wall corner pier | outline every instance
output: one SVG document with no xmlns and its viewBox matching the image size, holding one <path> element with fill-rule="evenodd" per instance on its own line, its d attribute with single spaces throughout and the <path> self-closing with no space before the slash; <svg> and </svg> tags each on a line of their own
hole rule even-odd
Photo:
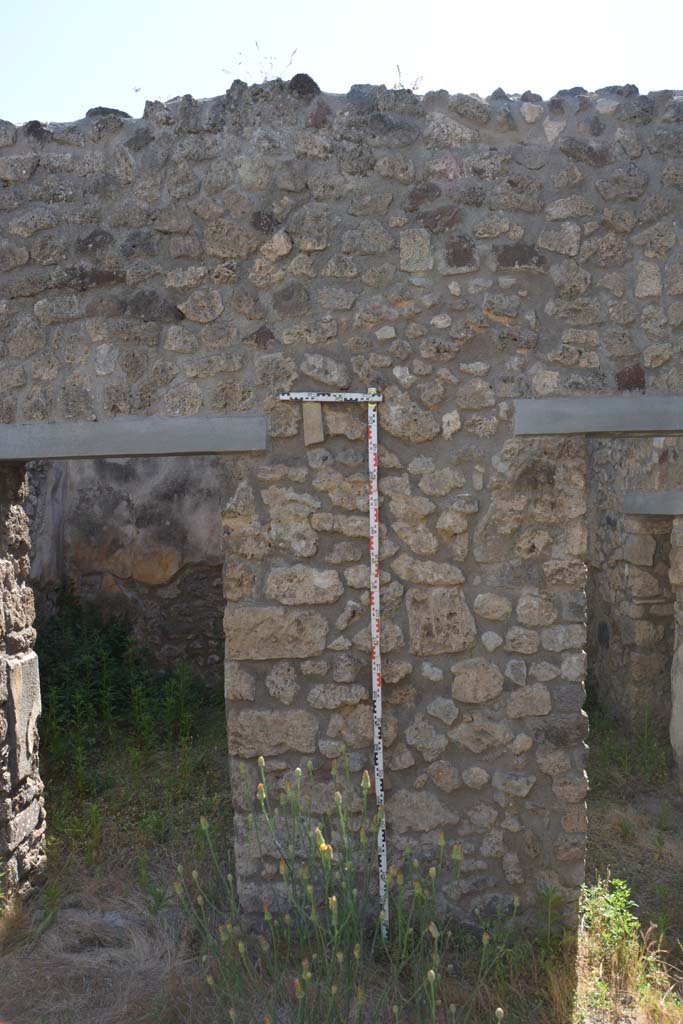
<svg viewBox="0 0 683 1024">
<path fill-rule="evenodd" d="M 32 647 L 35 640 L 33 594 L 27 583 L 30 545 L 27 519 L 23 506 L 27 484 L 23 465 L 0 463 L 0 860 L 3 866 L 2 891 L 5 896 L 27 893 L 41 877 L 45 856 L 45 813 L 38 764 L 38 718 L 41 710 L 38 662 Z"/>
</svg>

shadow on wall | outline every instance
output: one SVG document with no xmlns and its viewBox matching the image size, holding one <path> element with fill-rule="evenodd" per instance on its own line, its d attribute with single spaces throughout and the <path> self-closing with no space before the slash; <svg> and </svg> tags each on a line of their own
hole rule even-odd
<svg viewBox="0 0 683 1024">
<path fill-rule="evenodd" d="M 53 608 L 55 590 L 65 578 L 73 579 L 81 596 L 98 604 L 104 610 L 128 615 L 136 638 L 149 648 L 161 668 L 186 661 L 210 682 L 222 685 L 223 644 L 222 543 L 221 511 L 230 482 L 227 460 L 216 456 L 127 459 L 108 459 L 33 463 L 30 468 L 30 493 L 27 505 L 31 523 L 32 547 L 32 582 L 39 608 L 48 615 Z"/>
<path fill-rule="evenodd" d="M 683 460 L 679 460 L 680 439 L 631 439 L 625 440 L 589 440 L 589 486 L 590 570 L 588 588 L 588 690 L 613 718 L 633 734 L 648 724 L 659 742 L 669 744 L 669 723 L 671 712 L 671 672 L 674 643 L 673 597 L 669 578 L 672 519 L 623 515 L 624 495 L 630 491 L 654 491 L 680 488 Z"/>
</svg>

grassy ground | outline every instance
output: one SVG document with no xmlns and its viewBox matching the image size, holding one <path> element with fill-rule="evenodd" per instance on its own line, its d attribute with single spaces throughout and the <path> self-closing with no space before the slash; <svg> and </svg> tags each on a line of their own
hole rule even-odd
<svg viewBox="0 0 683 1024">
<path fill-rule="evenodd" d="M 197 865 L 202 878 L 212 870 L 199 817 L 210 820 L 218 862 L 228 864 L 231 814 L 222 702 L 218 694 L 190 687 L 186 674 L 174 682 L 141 673 L 138 657 L 127 648 L 123 631 L 86 617 L 73 604 L 43 658 L 43 674 L 53 661 L 62 687 L 69 676 L 63 651 L 78 660 L 79 697 L 59 706 L 48 695 L 49 719 L 43 765 L 49 811 L 49 875 L 43 891 L 30 903 L 0 915 L 0 1020 L 5 1024 L 227 1024 L 231 992 L 221 1002 L 205 980 L 216 958 L 174 891 L 178 864 Z M 458 936 L 440 946 L 440 1006 L 408 1001 L 396 1017 L 389 1008 L 372 1010 L 373 993 L 381 990 L 383 966 L 366 971 L 365 1009 L 353 1000 L 346 1018 L 349 1022 L 399 1020 L 406 1024 L 467 1019 L 468 1024 L 494 1024 L 497 1007 L 503 1007 L 505 1024 L 682 1024 L 683 1004 L 680 1000 L 683 926 L 683 798 L 670 783 L 668 758 L 646 729 L 631 742 L 597 710 L 593 709 L 587 890 L 579 936 L 524 942 L 493 934 L 482 952 L 481 938 Z M 259 1024 L 268 1019 L 274 988 L 282 987 L 282 1007 L 269 1018 L 276 1024 L 319 1018 L 303 1015 L 290 990 L 300 964 L 295 953 L 277 983 L 257 949 L 237 1023 Z M 143 697 L 166 725 L 155 733 L 145 717 Z M 462 1008 L 469 997 L 468 1010 L 449 1016 L 447 1004 Z M 108 681 L 104 695 L 99 691 L 102 665 Z M 112 712 L 103 724 L 102 701 Z"/>
</svg>

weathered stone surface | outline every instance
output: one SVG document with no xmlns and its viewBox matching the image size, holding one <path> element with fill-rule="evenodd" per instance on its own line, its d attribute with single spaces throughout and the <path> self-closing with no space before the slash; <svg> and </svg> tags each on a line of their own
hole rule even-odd
<svg viewBox="0 0 683 1024">
<path fill-rule="evenodd" d="M 483 618 L 491 620 L 498 621 L 509 617 L 512 611 L 512 605 L 509 599 L 503 596 L 493 593 L 481 593 L 475 598 L 474 605 L 474 609 L 476 614 Z"/>
<path fill-rule="evenodd" d="M 428 832 L 458 823 L 459 815 L 440 801 L 436 795 L 428 792 L 412 793 L 408 792 L 391 796 L 387 802 L 386 811 L 388 828 L 399 834 L 407 832 Z"/>
<path fill-rule="evenodd" d="M 503 676 L 496 664 L 481 658 L 474 658 L 457 663 L 452 666 L 453 677 L 452 686 L 452 693 L 455 700 L 473 704 L 484 703 L 499 696 L 503 689 Z"/>
<path fill-rule="evenodd" d="M 400 578 L 412 583 L 438 586 L 463 584 L 464 576 L 461 570 L 456 567 L 447 563 L 441 563 L 415 559 L 403 553 L 392 561 L 391 568 Z"/>
<path fill-rule="evenodd" d="M 315 753 L 318 730 L 318 718 L 309 712 L 299 710 L 273 711 L 247 709 L 233 712 L 229 717 L 229 748 L 232 755 L 249 758 L 274 756 L 293 751 L 305 754 Z"/>
<path fill-rule="evenodd" d="M 223 311 L 224 307 L 221 294 L 217 289 L 196 289 L 183 303 L 177 306 L 187 319 L 203 323 L 207 323 L 217 319 Z"/>
<path fill-rule="evenodd" d="M 540 683 L 536 683 L 527 686 L 523 686 L 509 696 L 507 700 L 507 713 L 510 718 L 519 718 L 529 716 L 544 716 L 549 714 L 552 707 L 550 694 L 546 686 Z"/>
<path fill-rule="evenodd" d="M 297 677 L 297 670 L 289 663 L 281 663 L 273 668 L 267 675 L 265 681 L 266 688 L 270 696 L 287 706 L 291 705 L 299 692 L 300 687 Z"/>
<path fill-rule="evenodd" d="M 410 647 L 413 654 L 428 655 L 443 653 L 453 653 L 465 650 L 472 646 L 476 637 L 476 626 L 461 589 L 453 587 L 436 587 L 429 590 L 410 589 L 406 595 L 406 607 L 408 616 L 410 639 Z"/>
<path fill-rule="evenodd" d="M 422 443 L 430 440 L 438 435 L 440 431 L 440 422 L 435 416 L 421 408 L 402 393 L 392 393 L 387 401 L 382 403 L 380 414 L 381 427 L 394 437 L 414 443 Z"/>
<path fill-rule="evenodd" d="M 239 700 L 254 701 L 256 697 L 256 684 L 254 679 L 239 663 L 232 661 L 226 661 L 225 666 L 225 693 L 228 700 Z"/>
<path fill-rule="evenodd" d="M 333 686 L 329 684 L 320 684 L 311 688 L 307 695 L 307 700 L 314 708 L 322 710 L 333 710 L 347 705 L 352 706 L 368 699 L 369 695 L 367 688 L 361 685 Z"/>
<path fill-rule="evenodd" d="M 307 565 L 300 564 L 289 567 L 272 569 L 266 582 L 266 596 L 287 605 L 327 604 L 335 602 L 342 594 L 344 588 L 338 573 L 333 570 L 319 570 Z"/>
<path fill-rule="evenodd" d="M 38 719 L 41 713 L 41 699 L 38 660 L 35 654 L 32 652 L 21 657 L 7 659 L 8 702 L 7 706 L 8 734 L 10 749 L 10 771 L 15 785 L 21 782 L 35 770 L 34 759 L 37 753 L 38 743 Z"/>
<path fill-rule="evenodd" d="M 448 745 L 448 737 L 431 723 L 423 715 L 419 715 L 405 733 L 406 742 L 411 746 L 418 749 L 426 761 L 435 761 Z"/>
<path fill-rule="evenodd" d="M 290 610 L 279 607 L 229 607 L 226 611 L 224 623 L 227 655 L 234 660 L 261 660 L 275 658 L 305 658 L 317 656 L 325 649 L 328 625 L 325 619 L 315 612 Z"/>
</svg>

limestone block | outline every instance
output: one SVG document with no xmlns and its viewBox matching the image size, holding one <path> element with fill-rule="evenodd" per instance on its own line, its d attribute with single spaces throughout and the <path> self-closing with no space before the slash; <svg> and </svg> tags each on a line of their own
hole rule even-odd
<svg viewBox="0 0 683 1024">
<path fill-rule="evenodd" d="M 262 756 L 267 757 L 293 751 L 300 753 L 310 754 L 315 752 L 318 729 L 318 717 L 309 712 L 301 710 L 282 710 L 274 711 L 247 709 L 231 712 L 228 719 L 228 741 L 231 755 L 251 758 Z"/>
<path fill-rule="evenodd" d="M 468 788 L 475 790 L 481 789 L 489 783 L 490 779 L 489 773 L 484 769 L 478 766 L 472 766 L 463 770 L 462 775 L 463 781 Z"/>
<path fill-rule="evenodd" d="M 286 605 L 333 604 L 343 593 L 344 587 L 338 573 L 334 570 L 319 570 L 305 564 L 299 564 L 290 567 L 276 568 L 271 571 L 267 579 L 265 592 L 269 598 Z"/>
<path fill-rule="evenodd" d="M 509 616 L 512 610 L 512 604 L 506 597 L 493 593 L 481 593 L 475 598 L 474 605 L 474 610 L 477 615 L 483 618 L 496 621 L 501 620 Z"/>
<path fill-rule="evenodd" d="M 554 622 L 557 616 L 551 595 L 526 593 L 521 596 L 517 604 L 516 612 L 518 620 L 523 626 L 546 626 Z"/>
<path fill-rule="evenodd" d="M 544 650 L 555 652 L 574 649 L 583 647 L 586 640 L 586 627 L 582 624 L 578 625 L 553 626 L 541 630 L 541 645 Z"/>
<path fill-rule="evenodd" d="M 37 750 L 38 736 L 37 722 L 41 712 L 41 699 L 38 660 L 34 652 L 19 657 L 7 659 L 8 693 L 8 704 L 7 709 L 9 732 L 10 756 L 10 770 L 14 786 L 29 775 L 34 768 L 34 756 Z"/>
<path fill-rule="evenodd" d="M 529 716 L 544 716 L 549 714 L 552 707 L 550 694 L 546 686 L 541 683 L 535 683 L 520 688 L 508 697 L 507 706 L 507 713 L 510 718 L 519 718 Z"/>
<path fill-rule="evenodd" d="M 426 761 L 435 761 L 448 745 L 448 738 L 422 715 L 418 715 L 412 725 L 406 730 L 405 735 L 406 742 L 420 751 Z"/>
<path fill-rule="evenodd" d="M 509 795 L 523 797 L 527 796 L 534 785 L 537 778 L 533 775 L 519 773 L 505 772 L 495 772 L 493 778 L 493 783 L 494 787 L 501 790 Z"/>
<path fill-rule="evenodd" d="M 307 696 L 307 701 L 315 708 L 321 710 L 334 710 L 346 705 L 352 706 L 368 699 L 369 695 L 367 687 L 358 684 L 350 685 L 332 685 L 328 683 L 321 683 L 311 688 Z"/>
<path fill-rule="evenodd" d="M 225 693 L 227 701 L 234 700 L 241 700 L 254 701 L 256 694 L 256 686 L 254 678 L 241 667 L 238 662 L 232 661 L 226 661 L 224 670 L 225 686 Z"/>
<path fill-rule="evenodd" d="M 345 708 L 341 711 L 332 715 L 327 730 L 327 736 L 332 739 L 338 739 L 350 749 L 356 749 L 372 745 L 374 736 L 373 719 L 373 712 L 371 704 L 359 704 L 351 708 Z M 390 714 L 385 714 L 382 721 L 384 745 L 388 748 L 395 741 L 397 734 L 397 725 L 395 717 Z"/>
<path fill-rule="evenodd" d="M 433 265 L 433 256 L 431 250 L 431 235 L 425 228 L 411 228 L 400 232 L 400 269 L 409 272 L 420 272 L 432 270 Z"/>
<path fill-rule="evenodd" d="M 406 607 L 408 616 L 411 653 L 419 655 L 430 655 L 444 653 L 456 653 L 466 650 L 474 644 L 476 637 L 476 625 L 461 589 L 456 587 L 435 587 L 428 590 L 410 589 L 406 595 Z"/>
<path fill-rule="evenodd" d="M 503 675 L 495 664 L 483 658 L 473 658 L 458 663 L 452 666 L 453 677 L 452 688 L 453 697 L 457 700 L 467 703 L 484 703 L 500 695 L 503 689 Z"/>
<path fill-rule="evenodd" d="M 279 607 L 229 607 L 226 611 L 224 621 L 227 656 L 237 661 L 314 657 L 324 652 L 328 630 L 328 623 L 321 615 L 310 611 L 294 611 Z"/>
<path fill-rule="evenodd" d="M 297 680 L 297 670 L 289 663 L 285 662 L 277 665 L 267 674 L 265 681 L 266 689 L 273 698 L 288 706 L 292 704 L 299 690 L 299 684 Z"/>
<path fill-rule="evenodd" d="M 26 808 L 11 818 L 6 827 L 6 839 L 5 844 L 7 853 L 15 850 L 36 828 L 40 820 L 41 805 L 39 800 L 33 800 Z M 2 849 L 2 843 L 0 843 L 0 849 Z"/>
<path fill-rule="evenodd" d="M 391 569 L 402 579 L 412 583 L 428 585 L 457 585 L 464 583 L 464 575 L 457 567 L 450 564 L 416 559 L 402 552 L 391 564 Z"/>
<path fill-rule="evenodd" d="M 404 791 L 393 796 L 387 801 L 386 812 L 388 829 L 399 834 L 407 832 L 428 832 L 442 829 L 449 825 L 457 824 L 460 816 L 441 802 L 436 795 L 427 791 L 419 792 Z"/>
<path fill-rule="evenodd" d="M 492 748 L 500 748 L 513 740 L 513 734 L 510 729 L 505 723 L 485 714 L 474 713 L 469 715 L 463 715 L 459 724 L 449 731 L 449 738 L 459 745 L 464 747 L 477 755 Z"/>
<path fill-rule="evenodd" d="M 436 761 L 429 765 L 427 769 L 427 774 L 437 788 L 446 793 L 450 793 L 456 790 L 460 785 L 460 780 L 457 768 L 449 762 L 445 761 Z"/>
</svg>

